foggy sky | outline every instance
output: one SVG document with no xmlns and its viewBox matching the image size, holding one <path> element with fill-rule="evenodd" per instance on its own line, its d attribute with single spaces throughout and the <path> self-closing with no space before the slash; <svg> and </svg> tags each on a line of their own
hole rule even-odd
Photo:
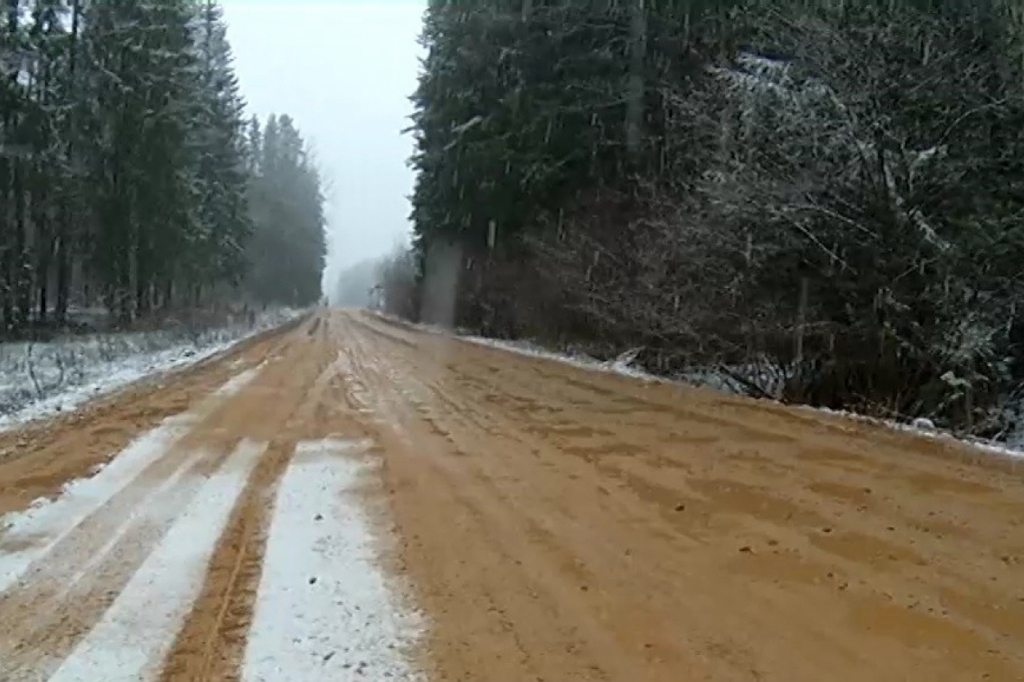
<svg viewBox="0 0 1024 682">
<path fill-rule="evenodd" d="M 331 292 L 339 272 L 352 264 L 387 252 L 407 239 L 409 206 L 407 196 L 412 192 L 413 174 L 405 163 L 412 152 L 413 137 L 399 133 L 410 125 L 411 105 L 408 98 L 415 89 L 421 51 L 417 42 L 426 1 L 404 0 L 318 0 L 225 0 L 223 4 L 238 77 L 250 114 L 288 113 L 314 150 L 325 184 L 329 255 L 324 280 L 324 292 Z"/>
</svg>

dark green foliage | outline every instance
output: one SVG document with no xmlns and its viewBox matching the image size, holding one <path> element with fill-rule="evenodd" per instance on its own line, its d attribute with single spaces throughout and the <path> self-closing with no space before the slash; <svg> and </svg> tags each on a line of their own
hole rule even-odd
<svg viewBox="0 0 1024 682">
<path fill-rule="evenodd" d="M 262 184 L 258 169 L 219 5 L 212 0 L 7 0 L 0 28 L 0 294 L 3 333 L 18 333 L 53 316 L 62 324 L 71 304 L 92 306 L 102 303 L 124 323 L 162 308 L 253 298 L 301 304 L 317 300 L 324 250 L 322 233 L 295 246 L 289 236 L 297 212 L 310 215 L 306 223 L 322 232 L 321 199 L 314 171 L 302 160 L 305 183 Z M 253 292 L 243 285 L 258 278 L 250 272 L 254 233 L 287 244 L 284 252 L 304 250 L 287 278 Z M 292 210 L 271 217 L 251 215 L 250 190 L 266 202 L 292 204 Z"/>
<path fill-rule="evenodd" d="M 271 116 L 261 137 L 257 120 L 252 122 L 251 131 L 253 142 L 252 151 L 254 159 L 250 199 L 256 231 L 250 246 L 251 269 L 246 287 L 258 301 L 303 306 L 315 303 L 321 297 L 321 279 L 326 251 L 320 182 L 318 173 L 310 161 L 301 137 L 288 116 Z"/>
<path fill-rule="evenodd" d="M 641 361 L 660 373 L 722 366 L 754 393 L 896 415 L 927 415 L 976 432 L 995 433 L 1011 425 L 1003 406 L 1024 374 L 1024 334 L 1016 312 L 1024 302 L 1024 26 L 1019 3 L 934 1 L 824 2 L 505 1 L 431 2 L 424 31 L 427 58 L 416 97 L 417 179 L 413 215 L 420 258 L 437 244 L 453 244 L 462 254 L 455 321 L 493 334 L 534 336 L 556 342 L 583 344 L 604 355 L 642 346 Z"/>
</svg>

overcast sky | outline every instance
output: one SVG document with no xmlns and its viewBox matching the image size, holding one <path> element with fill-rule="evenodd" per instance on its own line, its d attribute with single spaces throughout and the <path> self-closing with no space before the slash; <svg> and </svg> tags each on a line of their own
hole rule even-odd
<svg viewBox="0 0 1024 682">
<path fill-rule="evenodd" d="M 400 132 L 410 124 L 411 105 L 408 98 L 415 89 L 421 51 L 417 42 L 425 1 L 399 0 L 318 0 L 225 0 L 223 4 L 238 77 L 251 114 L 287 113 L 292 116 L 314 151 L 326 183 L 329 256 L 324 289 L 329 292 L 339 272 L 351 264 L 385 253 L 408 236 L 409 197 L 414 176 L 406 163 L 412 151 L 412 136 Z"/>
</svg>

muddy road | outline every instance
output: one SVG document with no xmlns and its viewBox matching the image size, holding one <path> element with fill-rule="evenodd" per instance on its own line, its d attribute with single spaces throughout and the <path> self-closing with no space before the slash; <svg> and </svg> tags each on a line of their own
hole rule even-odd
<svg viewBox="0 0 1024 682">
<path fill-rule="evenodd" d="M 293 326 L 251 340 L 184 372 L 148 380 L 55 421 L 0 435 L 0 680 L 15 682 L 100 680 L 294 682 L 353 680 L 622 681 L 780 681 L 1024 680 L 1024 464 L 836 417 L 688 388 L 621 377 L 487 348 L 354 312 L 322 311 Z"/>
</svg>

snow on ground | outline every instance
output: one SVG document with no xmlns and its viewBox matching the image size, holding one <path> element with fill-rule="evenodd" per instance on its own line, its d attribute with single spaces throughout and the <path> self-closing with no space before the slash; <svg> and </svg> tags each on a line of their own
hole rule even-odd
<svg viewBox="0 0 1024 682">
<path fill-rule="evenodd" d="M 258 315 L 255 326 L 237 325 L 205 331 L 193 336 L 181 331 L 166 331 L 74 336 L 55 341 L 34 343 L 22 342 L 0 344 L 0 430 L 9 429 L 31 420 L 49 417 L 61 412 L 71 410 L 93 397 L 122 387 L 144 377 L 185 367 L 224 351 L 240 340 L 290 321 L 303 312 L 283 308 Z"/>
<path fill-rule="evenodd" d="M 637 351 L 627 351 L 613 360 L 601 361 L 581 353 L 559 353 L 550 351 L 530 342 L 508 341 L 469 335 L 461 335 L 460 338 L 473 343 L 496 348 L 525 355 L 561 362 L 592 371 L 604 371 L 619 374 L 646 381 L 663 381 L 663 377 L 658 377 L 633 366 Z"/>
<path fill-rule="evenodd" d="M 362 507 L 362 478 L 368 465 L 357 457 L 369 444 L 340 441 L 301 442 L 279 486 L 243 668 L 243 682 L 279 682 L 286 679 L 307 682 L 340 682 L 362 680 L 418 680 L 405 657 L 405 649 L 413 642 L 420 629 L 418 616 L 404 609 L 390 589 L 377 556 L 378 543 Z"/>
<path fill-rule="evenodd" d="M 106 561 L 110 554 L 131 530 L 139 527 L 150 518 L 157 518 L 166 513 L 168 508 L 174 509 L 172 503 L 180 503 L 174 494 L 188 486 L 181 486 L 182 481 L 198 461 L 209 453 L 196 449 L 182 457 L 178 466 L 172 474 L 163 480 L 152 490 L 147 499 L 147 503 L 139 513 L 134 512 L 127 515 L 102 547 L 91 556 L 62 587 L 61 591 L 55 601 L 61 603 L 83 579 L 91 575 Z"/>
<path fill-rule="evenodd" d="M 24 548 L 0 553 L 0 593 L 16 582 L 32 563 L 45 556 L 87 517 L 106 503 L 138 476 L 143 470 L 162 456 L 172 444 L 188 431 L 180 421 L 166 423 L 144 435 L 129 446 L 96 476 L 69 483 L 59 499 L 51 503 L 41 499 L 25 512 L 0 517 L 0 531 L 6 530 L 4 540 L 18 547 L 20 539 L 25 538 Z"/>
<path fill-rule="evenodd" d="M 33 563 L 42 559 L 83 521 L 129 485 L 149 466 L 161 457 L 200 420 L 224 400 L 239 391 L 258 375 L 259 367 L 236 375 L 192 410 L 166 419 L 162 424 L 139 437 L 94 476 L 69 482 L 56 500 L 38 499 L 28 510 L 0 516 L 0 532 L 5 542 L 19 549 L 0 551 L 0 594 L 15 584 Z"/>
<path fill-rule="evenodd" d="M 156 679 L 161 665 L 202 587 L 207 567 L 237 499 L 242 492 L 257 461 L 267 445 L 243 441 L 218 472 L 205 481 L 193 500 L 125 587 L 100 621 L 50 678 L 48 682 L 137 682 Z"/>
</svg>

